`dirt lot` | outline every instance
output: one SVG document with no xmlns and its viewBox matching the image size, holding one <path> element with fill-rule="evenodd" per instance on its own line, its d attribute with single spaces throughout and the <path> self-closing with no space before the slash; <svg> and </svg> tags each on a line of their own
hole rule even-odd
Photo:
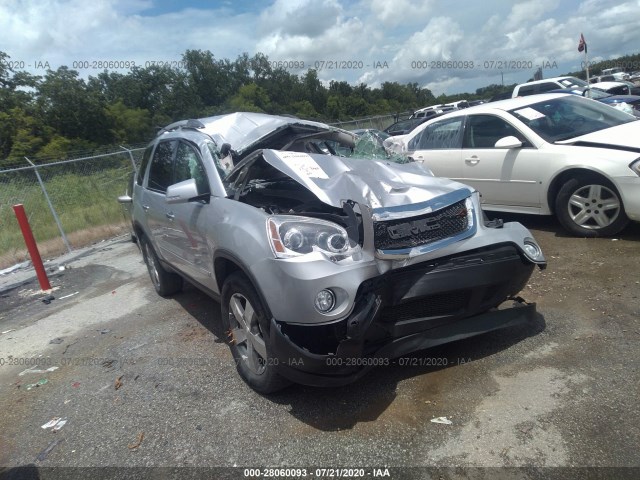
<svg viewBox="0 0 640 480">
<path fill-rule="evenodd" d="M 0 438 L 0 478 L 28 473 L 42 479 L 79 472 L 88 477 L 88 470 L 51 470 L 46 467 L 306 467 L 308 478 L 331 476 L 318 468 L 363 467 L 365 477 L 375 476 L 374 468 L 389 468 L 390 478 L 640 478 L 640 408 L 638 400 L 640 377 L 640 225 L 633 225 L 616 239 L 582 239 L 566 237 L 553 220 L 505 215 L 528 226 L 541 244 L 549 263 L 547 271 L 536 272 L 521 296 L 538 304 L 539 318 L 534 326 L 509 329 L 422 352 L 411 362 L 422 366 L 397 365 L 378 369 L 353 385 L 332 390 L 295 386 L 267 398 L 254 393 L 239 379 L 220 330 L 219 305 L 191 287 L 173 298 L 164 300 L 155 294 L 136 246 L 123 237 L 96 247 L 88 254 L 69 262 L 52 279 L 56 300 L 45 306 L 35 281 L 8 290 L 0 285 L 0 400 L 3 416 Z M 246 478 L 252 474 L 241 469 L 198 470 L 204 478 Z M 41 428 L 54 417 L 68 420 L 57 432 Z M 452 425 L 432 423 L 430 419 L 445 415 Z M 434 471 L 405 467 L 433 467 Z"/>
</svg>

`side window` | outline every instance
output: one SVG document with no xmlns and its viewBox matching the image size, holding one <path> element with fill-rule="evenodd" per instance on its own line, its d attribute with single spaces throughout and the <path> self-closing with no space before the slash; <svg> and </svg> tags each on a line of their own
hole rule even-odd
<svg viewBox="0 0 640 480">
<path fill-rule="evenodd" d="M 529 144 L 524 136 L 513 126 L 501 118 L 491 115 L 469 115 L 464 139 L 463 148 L 495 148 L 495 143 L 503 137 L 514 136 L 523 142 L 524 146 L 528 146 Z"/>
<path fill-rule="evenodd" d="M 460 138 L 461 134 L 463 117 L 439 121 L 432 124 L 423 129 L 422 133 L 413 138 L 409 143 L 409 150 L 442 149 L 451 149 L 460 148 L 461 139 Z"/>
<path fill-rule="evenodd" d="M 534 85 L 527 85 L 529 86 L 524 86 L 519 89 L 518 92 L 518 96 L 527 96 L 532 95 L 535 93 L 535 89 Z"/>
<path fill-rule="evenodd" d="M 160 193 L 165 193 L 167 188 L 171 184 L 172 172 L 172 158 L 176 142 L 174 141 L 166 141 L 158 144 L 154 153 L 151 163 L 147 188 Z"/>
<path fill-rule="evenodd" d="M 174 177 L 172 183 L 176 183 L 193 178 L 196 182 L 198 193 L 203 194 L 210 193 L 210 190 L 207 175 L 198 154 L 194 148 L 186 143 L 180 142 L 177 150 L 175 164 Z"/>
<path fill-rule="evenodd" d="M 136 181 L 138 185 L 142 186 L 143 182 L 144 176 L 146 172 L 149 161 L 150 160 L 153 147 L 153 144 L 145 149 L 141 163 L 138 170 Z"/>
<path fill-rule="evenodd" d="M 539 93 L 543 93 L 546 92 L 560 88 L 561 87 L 556 84 L 551 82 L 546 82 L 538 85 L 539 89 Z"/>
</svg>

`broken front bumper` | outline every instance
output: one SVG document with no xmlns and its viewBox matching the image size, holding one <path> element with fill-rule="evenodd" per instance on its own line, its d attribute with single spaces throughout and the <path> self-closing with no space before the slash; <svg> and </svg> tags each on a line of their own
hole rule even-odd
<svg viewBox="0 0 640 480">
<path fill-rule="evenodd" d="M 525 286 L 535 265 L 525 262 L 514 246 L 504 245 L 396 270 L 364 282 L 360 286 L 355 308 L 347 319 L 330 325 L 291 325 L 272 319 L 270 327 L 270 354 L 282 375 L 297 383 L 318 386 L 337 386 L 353 382 L 373 367 L 393 364 L 392 359 L 431 347 L 535 320 L 536 314 L 535 304 L 527 304 L 521 301 L 506 309 L 497 309 L 493 307 L 514 296 Z"/>
</svg>

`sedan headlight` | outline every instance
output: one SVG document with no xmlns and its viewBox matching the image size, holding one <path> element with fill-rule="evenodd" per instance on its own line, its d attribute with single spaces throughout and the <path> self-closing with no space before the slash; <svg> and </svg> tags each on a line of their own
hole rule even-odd
<svg viewBox="0 0 640 480">
<path fill-rule="evenodd" d="M 636 174 L 640 176 L 640 158 L 637 159 L 628 166 L 636 173 Z"/>
<path fill-rule="evenodd" d="M 304 255 L 316 251 L 322 252 L 332 259 L 337 260 L 349 257 L 360 251 L 360 246 L 351 240 L 343 227 L 331 222 L 319 219 L 297 216 L 270 216 L 267 221 L 267 228 L 268 236 L 274 255 L 278 258 L 287 258 Z"/>
</svg>

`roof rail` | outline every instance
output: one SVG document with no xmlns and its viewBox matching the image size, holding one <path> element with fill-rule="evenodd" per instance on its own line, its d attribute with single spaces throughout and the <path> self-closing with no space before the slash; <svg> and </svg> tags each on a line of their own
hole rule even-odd
<svg viewBox="0 0 640 480">
<path fill-rule="evenodd" d="M 206 127 L 200 120 L 194 119 L 190 119 L 188 120 L 182 120 L 168 125 L 158 130 L 156 136 L 158 136 L 168 132 L 173 131 L 180 129 L 201 129 Z"/>
</svg>

